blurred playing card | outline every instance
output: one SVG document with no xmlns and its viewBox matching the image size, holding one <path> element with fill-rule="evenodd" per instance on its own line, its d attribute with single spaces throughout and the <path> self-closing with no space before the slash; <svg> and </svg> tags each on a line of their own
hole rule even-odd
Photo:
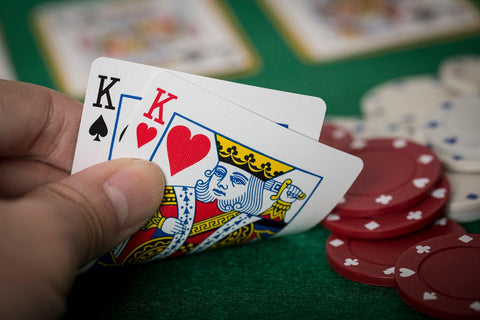
<svg viewBox="0 0 480 320">
<path fill-rule="evenodd" d="M 260 0 L 279 24 L 287 39 L 301 56 L 309 60 L 318 61 L 336 59 L 396 46 L 408 44 L 465 32 L 471 32 L 480 28 L 480 12 L 472 2 L 464 0 L 406 0 L 402 1 L 390 0 L 346 0 L 342 1 L 320 0 L 300 0 L 296 1 L 282 0 Z"/>
<path fill-rule="evenodd" d="M 34 15 L 35 25 L 48 58 L 51 69 L 63 90 L 72 95 L 80 97 L 85 94 L 89 66 L 97 56 L 105 56 L 199 74 L 211 75 L 222 75 L 250 71 L 255 67 L 256 61 L 236 24 L 232 23 L 234 18 L 225 5 L 213 0 L 122 0 L 120 1 L 99 1 L 55 2 L 43 4 L 36 9 Z"/>
</svg>

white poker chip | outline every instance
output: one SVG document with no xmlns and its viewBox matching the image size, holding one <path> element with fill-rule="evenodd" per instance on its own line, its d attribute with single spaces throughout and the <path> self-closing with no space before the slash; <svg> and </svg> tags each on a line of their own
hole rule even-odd
<svg viewBox="0 0 480 320">
<path fill-rule="evenodd" d="M 433 75 L 417 75 L 402 78 L 394 79 L 376 86 L 371 89 L 362 97 L 361 104 L 361 109 L 366 118 L 384 121 L 386 120 L 411 126 L 415 126 L 420 123 L 424 122 L 426 116 L 430 114 L 431 110 L 443 102 L 450 100 L 453 96 L 442 84 L 440 80 Z"/>
<path fill-rule="evenodd" d="M 467 174 L 448 172 L 445 173 L 450 183 L 451 192 L 449 202 L 447 206 L 447 213 L 452 214 L 469 211 L 473 211 L 477 210 L 480 215 L 480 173 L 476 174 Z"/>
<path fill-rule="evenodd" d="M 423 126 L 427 140 L 435 148 L 452 155 L 462 157 L 466 159 L 480 159 L 480 127 L 479 123 L 480 117 L 480 95 L 470 95 L 464 96 L 440 103 L 430 116 Z"/>
<path fill-rule="evenodd" d="M 447 59 L 441 64 L 439 72 L 442 83 L 449 89 L 458 94 L 474 94 L 480 92 L 480 55 L 461 55 L 459 56 L 455 56 Z"/>
<path fill-rule="evenodd" d="M 336 124 L 348 130 L 357 138 L 370 138 L 393 137 L 397 137 L 412 138 L 412 134 L 406 125 L 392 121 L 383 121 L 365 118 L 353 117 L 346 117 L 336 116 L 334 117 L 328 117 L 326 121 Z"/>
<path fill-rule="evenodd" d="M 460 155 L 456 155 L 447 153 L 432 146 L 433 150 L 441 161 L 443 166 L 448 170 L 460 173 L 480 173 L 480 159 L 467 159 Z"/>
<path fill-rule="evenodd" d="M 480 209 L 476 209 L 476 210 L 465 211 L 459 212 L 448 212 L 447 215 L 450 219 L 454 220 L 461 223 L 466 223 L 473 222 L 479 220 L 480 220 Z"/>
</svg>

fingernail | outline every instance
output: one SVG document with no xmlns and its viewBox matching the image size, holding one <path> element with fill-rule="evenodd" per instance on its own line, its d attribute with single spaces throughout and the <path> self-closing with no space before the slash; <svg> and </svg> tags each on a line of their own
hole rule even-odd
<svg viewBox="0 0 480 320">
<path fill-rule="evenodd" d="M 131 164 L 117 171 L 107 179 L 103 186 L 105 191 L 111 200 L 116 210 L 120 227 L 124 229 L 139 225 L 145 222 L 153 215 L 160 204 L 163 196 L 164 186 L 164 180 L 161 171 L 157 165 L 151 162 L 143 160 L 132 160 Z"/>
</svg>

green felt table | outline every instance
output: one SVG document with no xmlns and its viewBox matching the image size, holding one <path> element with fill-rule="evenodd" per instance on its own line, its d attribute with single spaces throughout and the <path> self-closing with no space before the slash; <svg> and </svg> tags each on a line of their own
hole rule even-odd
<svg viewBox="0 0 480 320">
<path fill-rule="evenodd" d="M 332 318 L 377 318 L 400 319 L 425 317 L 402 301 L 394 288 L 368 286 L 348 280 L 335 273 L 327 263 L 325 245 L 329 232 L 320 225 L 306 232 L 268 241 L 121 269 L 108 269 L 87 273 L 77 278 L 69 297 L 66 318 L 138 319 L 229 318 L 251 319 Z M 322 97 L 327 103 L 327 115 L 360 115 L 359 99 L 371 86 L 395 77 L 426 73 L 436 73 L 439 64 L 443 59 L 456 54 L 480 53 L 480 35 L 471 35 L 385 51 L 325 64 L 307 64 L 301 61 L 284 41 L 256 2 L 243 0 L 225 1 L 233 9 L 260 59 L 260 67 L 254 74 L 228 79 L 237 82 Z M 29 21 L 32 8 L 41 1 L 11 1 L 1 0 L 0 16 L 8 45 L 19 80 L 55 88 L 35 41 Z M 480 233 L 480 222 L 462 224 L 469 233 Z"/>
</svg>

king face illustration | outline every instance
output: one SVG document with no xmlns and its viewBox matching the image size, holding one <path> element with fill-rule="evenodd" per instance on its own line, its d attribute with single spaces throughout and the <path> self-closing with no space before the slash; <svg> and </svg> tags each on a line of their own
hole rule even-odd
<svg viewBox="0 0 480 320">
<path fill-rule="evenodd" d="M 198 180 L 195 190 L 197 199 L 202 202 L 206 203 L 216 201 L 219 209 L 224 212 L 235 210 L 243 213 L 254 214 L 260 209 L 262 201 L 264 183 L 265 182 L 248 172 L 228 163 L 219 163 L 213 170 L 205 172 L 208 179 L 207 181 Z"/>
<path fill-rule="evenodd" d="M 303 200 L 306 196 L 299 187 L 295 186 L 291 179 L 284 177 L 295 168 L 250 149 L 217 133 L 215 136 L 218 161 L 214 167 L 204 171 L 204 176 L 198 179 L 194 186 L 167 186 L 161 206 L 145 226 L 129 239 L 100 259 L 98 263 L 119 265 L 157 260 L 166 257 L 199 252 L 207 249 L 271 238 L 285 227 L 292 218 L 289 213 L 292 203 Z"/>
</svg>

